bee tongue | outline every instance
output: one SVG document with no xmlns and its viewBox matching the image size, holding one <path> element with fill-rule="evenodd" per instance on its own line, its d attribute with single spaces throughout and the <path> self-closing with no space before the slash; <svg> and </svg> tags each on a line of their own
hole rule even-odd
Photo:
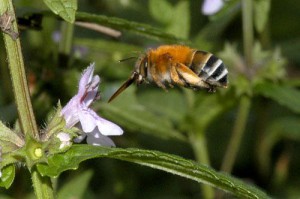
<svg viewBox="0 0 300 199">
<path fill-rule="evenodd" d="M 112 101 L 114 99 L 122 92 L 128 87 L 135 81 L 137 77 L 137 73 L 134 72 L 130 78 L 126 80 L 116 92 L 112 95 L 108 101 L 108 103 Z"/>
</svg>

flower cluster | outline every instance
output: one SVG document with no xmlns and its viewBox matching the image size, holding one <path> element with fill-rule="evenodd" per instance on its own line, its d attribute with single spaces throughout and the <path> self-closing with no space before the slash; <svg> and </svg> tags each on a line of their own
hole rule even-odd
<svg viewBox="0 0 300 199">
<path fill-rule="evenodd" d="M 71 128 L 75 126 L 84 132 L 74 140 L 77 142 L 80 142 L 86 138 L 88 144 L 106 146 L 114 146 L 113 142 L 108 136 L 114 136 L 123 134 L 123 130 L 117 125 L 97 115 L 98 114 L 89 107 L 94 100 L 99 99 L 98 91 L 98 87 L 100 82 L 100 77 L 97 75 L 93 76 L 94 68 L 94 62 L 84 71 L 79 82 L 79 87 L 78 92 L 67 104 L 62 110 L 61 113 L 65 119 L 67 128 Z M 58 137 L 62 142 L 62 144 L 68 144 L 69 140 L 63 134 Z M 61 145 L 62 148 L 65 145 Z"/>
</svg>

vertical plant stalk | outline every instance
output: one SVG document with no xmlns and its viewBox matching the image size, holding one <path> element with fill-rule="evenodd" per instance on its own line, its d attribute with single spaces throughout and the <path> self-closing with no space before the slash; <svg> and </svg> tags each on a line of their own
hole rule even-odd
<svg viewBox="0 0 300 199">
<path fill-rule="evenodd" d="M 251 104 L 251 100 L 249 96 L 243 95 L 240 100 L 239 109 L 237 116 L 237 119 L 234 126 L 231 139 L 223 160 L 221 166 L 221 170 L 230 173 L 234 164 L 240 145 L 242 139 L 244 134 L 246 124 L 250 109 Z M 251 72 L 253 65 L 253 34 L 253 4 L 252 0 L 242 0 L 242 16 L 243 30 L 244 52 L 245 59 L 247 70 L 245 71 Z"/>
<path fill-rule="evenodd" d="M 15 99 L 22 131 L 25 135 L 28 134 L 33 137 L 38 138 L 38 132 L 36 123 L 35 118 L 33 112 L 32 105 L 30 100 L 30 96 L 24 67 L 24 63 L 21 48 L 20 40 L 18 37 L 15 41 L 9 34 L 3 34 L 5 46 L 7 54 L 7 59 L 11 77 Z M 0 15 L 4 14 L 6 11 L 14 20 L 16 17 L 12 3 L 10 0 L 2 0 L 0 7 Z M 15 19 L 12 24 L 11 30 L 18 34 L 17 24 Z"/>
<path fill-rule="evenodd" d="M 253 54 L 252 56 L 253 48 L 253 42 L 254 38 L 253 29 L 253 0 L 242 0 L 242 14 L 243 32 L 244 52 L 245 59 L 247 68 L 249 69 L 248 72 L 253 66 Z"/>
<path fill-rule="evenodd" d="M 209 166 L 210 164 L 207 148 L 206 140 L 204 131 L 199 131 L 197 132 L 189 132 L 189 142 L 190 142 L 194 152 L 197 162 Z M 213 187 L 203 184 L 201 184 L 202 194 L 203 192 L 203 198 L 207 199 L 214 198 L 214 191 Z"/>
<path fill-rule="evenodd" d="M 59 47 L 59 52 L 65 55 L 69 55 L 71 53 L 72 47 L 73 33 L 74 25 L 70 23 L 64 22 L 62 22 L 61 29 L 61 39 Z"/>
<path fill-rule="evenodd" d="M 54 197 L 51 179 L 48 177 L 42 177 L 37 170 L 36 167 L 33 167 L 31 172 L 31 176 L 34 188 L 35 194 L 38 199 L 54 199 Z"/>
<path fill-rule="evenodd" d="M 27 82 L 21 46 L 19 38 L 12 38 L 11 35 L 3 33 L 4 41 L 7 54 L 7 59 L 11 77 L 15 99 L 16 104 L 18 111 L 19 119 L 21 127 L 22 133 L 28 137 L 33 137 L 39 140 L 39 136 L 30 98 L 29 90 Z M 53 193 L 51 186 L 49 177 L 42 177 L 34 167 L 31 171 L 32 179 L 34 190 L 38 199 L 42 199 L 47 198 L 51 199 L 54 198 Z M 0 4 L 0 14 L 2 15 L 5 13 L 13 19 L 17 19 L 13 7 L 12 0 L 2 0 Z M 11 24 L 7 23 L 14 36 L 18 35 L 17 24 L 15 20 Z"/>
<path fill-rule="evenodd" d="M 230 141 L 229 145 L 226 151 L 224 158 L 222 162 L 221 169 L 222 171 L 230 173 L 233 167 L 237 154 L 239 150 L 240 144 L 244 134 L 247 121 L 250 109 L 251 103 L 251 99 L 247 96 L 243 96 L 240 100 L 239 109 L 237 115 L 237 119 L 235 123 Z"/>
</svg>

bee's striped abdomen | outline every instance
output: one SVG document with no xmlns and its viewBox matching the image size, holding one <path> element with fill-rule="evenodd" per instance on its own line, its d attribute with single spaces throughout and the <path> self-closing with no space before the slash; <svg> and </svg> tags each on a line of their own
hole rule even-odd
<svg viewBox="0 0 300 199">
<path fill-rule="evenodd" d="M 201 51 L 195 51 L 192 61 L 191 65 L 189 67 L 201 78 L 206 82 L 214 86 L 219 86 L 226 87 L 228 83 L 228 81 L 227 77 L 228 71 L 223 62 L 223 61 L 212 54 L 207 52 Z"/>
</svg>

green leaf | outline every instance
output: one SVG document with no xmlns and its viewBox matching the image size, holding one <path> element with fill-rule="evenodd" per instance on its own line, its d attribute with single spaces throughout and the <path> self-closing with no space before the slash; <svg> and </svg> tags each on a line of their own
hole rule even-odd
<svg viewBox="0 0 300 199">
<path fill-rule="evenodd" d="M 17 134 L 7 127 L 0 121 L 0 144 L 2 148 L 2 153 L 6 153 L 12 151 L 13 151 L 24 145 L 24 140 L 17 135 Z"/>
<path fill-rule="evenodd" d="M 276 143 L 284 138 L 292 140 L 300 141 L 300 118 L 298 117 L 285 117 L 283 118 L 277 119 L 268 125 L 268 126 L 265 132 L 266 132 L 262 138 L 260 146 L 258 150 L 258 162 L 262 171 L 261 173 L 267 176 L 270 171 L 271 155 L 272 148 L 273 148 Z"/>
<path fill-rule="evenodd" d="M 169 119 L 176 123 L 180 123 L 184 118 L 186 114 L 187 110 L 187 105 L 183 94 L 177 89 L 169 89 L 167 93 L 159 89 L 155 88 L 156 89 L 146 89 L 148 90 L 137 97 L 137 98 L 139 102 L 147 107 L 147 109 L 154 113 L 165 116 Z"/>
<path fill-rule="evenodd" d="M 294 88 L 288 86 L 276 84 L 274 83 L 265 82 L 265 83 L 258 84 L 255 89 L 256 92 L 275 101 L 293 111 L 297 113 L 300 113 L 300 91 Z"/>
<path fill-rule="evenodd" d="M 113 148 L 99 147 L 88 145 L 74 145 L 66 153 L 58 154 L 48 158 L 48 165 L 44 164 L 38 164 L 37 167 L 40 173 L 45 176 L 56 177 L 62 172 L 69 169 L 77 169 L 80 162 L 88 159 L 104 157 L 122 160 L 142 165 L 161 170 L 190 179 L 216 187 L 225 191 L 230 192 L 242 198 L 268 198 L 268 196 L 257 188 L 256 188 L 228 175 L 218 172 L 206 166 L 198 164 L 191 160 L 184 159 L 180 157 L 156 151 L 136 149 L 129 149 Z"/>
<path fill-rule="evenodd" d="M 2 171 L 2 175 L 0 179 L 0 187 L 5 187 L 7 189 L 10 187 L 14 180 L 15 176 L 15 165 L 12 164 L 7 166 L 3 168 L 2 167 L 1 173 Z"/>
<path fill-rule="evenodd" d="M 187 41 L 178 38 L 175 36 L 171 34 L 166 33 L 159 29 L 153 27 L 147 24 L 144 24 L 126 20 L 124 19 L 113 17 L 109 17 L 102 15 L 98 15 L 81 12 L 77 12 L 76 15 L 76 20 L 81 21 L 87 22 L 98 23 L 102 25 L 120 30 L 128 31 L 132 32 L 136 34 L 142 35 L 147 37 L 170 42 L 175 43 L 184 43 Z"/>
<path fill-rule="evenodd" d="M 120 125 L 121 126 L 134 131 L 147 133 L 162 138 L 173 138 L 181 140 L 185 140 L 185 138 L 180 132 L 175 129 L 171 120 L 164 115 L 160 115 L 156 113 L 152 110 L 141 104 L 136 99 L 134 91 L 134 87 L 130 87 L 111 103 L 102 103 L 99 109 L 100 109 L 105 117 Z"/>
<path fill-rule="evenodd" d="M 172 18 L 173 6 L 166 0 L 150 0 L 149 3 L 149 10 L 153 18 L 162 23 L 166 24 L 170 23 L 170 22 Z"/>
<path fill-rule="evenodd" d="M 70 23 L 74 23 L 75 19 L 75 15 L 77 8 L 77 0 L 44 0 L 44 2 L 52 12 L 53 12 L 61 17 L 66 21 Z"/>
<path fill-rule="evenodd" d="M 260 33 L 263 31 L 266 25 L 268 20 L 271 3 L 271 0 L 255 0 L 254 3 L 254 22 L 256 30 Z"/>
<path fill-rule="evenodd" d="M 58 195 L 58 199 L 66 199 L 85 198 L 83 197 L 91 178 L 93 173 L 92 171 L 88 170 L 71 179 L 69 182 L 65 183 L 63 187 L 59 190 Z"/>
<path fill-rule="evenodd" d="M 181 38 L 187 39 L 189 35 L 190 29 L 190 14 L 189 1 L 180 1 L 174 8 L 172 15 L 172 19 L 170 24 L 167 28 L 167 32 Z"/>
</svg>

